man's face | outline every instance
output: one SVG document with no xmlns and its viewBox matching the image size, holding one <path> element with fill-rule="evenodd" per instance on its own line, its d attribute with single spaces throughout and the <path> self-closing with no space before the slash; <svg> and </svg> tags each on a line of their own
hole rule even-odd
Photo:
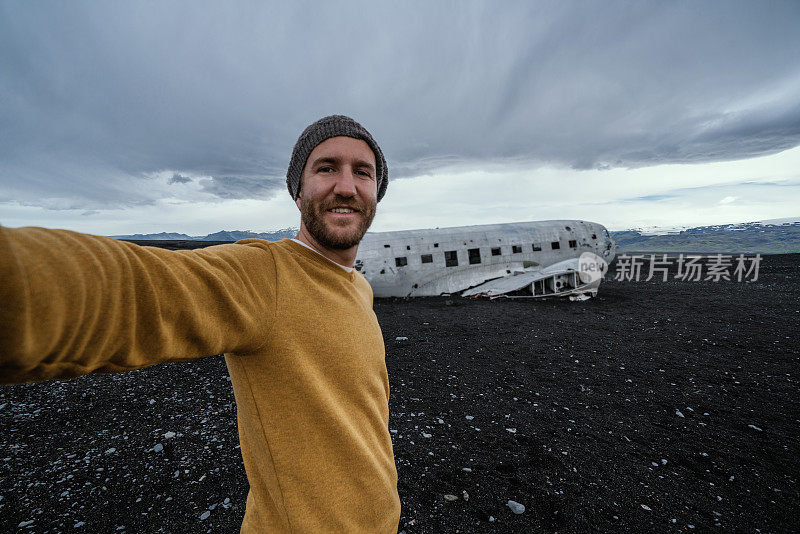
<svg viewBox="0 0 800 534">
<path fill-rule="evenodd" d="M 318 244 L 329 249 L 344 250 L 357 246 L 368 229 L 375 215 L 377 200 L 377 181 L 375 156 L 366 141 L 343 136 L 329 138 L 316 146 L 310 154 L 303 172 L 300 194 L 296 202 L 301 212 L 301 222 Z"/>
</svg>

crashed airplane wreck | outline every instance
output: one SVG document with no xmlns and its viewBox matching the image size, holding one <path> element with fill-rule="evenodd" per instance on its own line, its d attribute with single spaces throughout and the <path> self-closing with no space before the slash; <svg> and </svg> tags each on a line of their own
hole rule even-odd
<svg viewBox="0 0 800 534">
<path fill-rule="evenodd" d="M 596 295 L 602 276 L 615 255 L 616 245 L 604 226 L 597 223 L 577 220 L 540 221 L 373 233 L 367 233 L 360 244 L 355 267 L 371 283 L 375 297 L 406 297 L 451 295 L 520 298 L 536 298 L 562 296 L 582 300 Z"/>
</svg>

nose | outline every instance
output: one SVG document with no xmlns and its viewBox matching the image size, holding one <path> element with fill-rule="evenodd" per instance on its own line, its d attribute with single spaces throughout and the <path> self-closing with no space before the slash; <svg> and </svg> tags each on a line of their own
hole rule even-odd
<svg viewBox="0 0 800 534">
<path fill-rule="evenodd" d="M 355 176 L 352 169 L 346 168 L 340 173 L 335 183 L 334 190 L 335 194 L 345 197 L 353 197 L 356 195 L 355 180 Z"/>
</svg>

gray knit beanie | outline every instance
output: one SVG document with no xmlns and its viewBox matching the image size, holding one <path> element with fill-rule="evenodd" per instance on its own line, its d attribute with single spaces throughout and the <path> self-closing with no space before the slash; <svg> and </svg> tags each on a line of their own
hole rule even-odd
<svg viewBox="0 0 800 534">
<path fill-rule="evenodd" d="M 329 138 L 343 136 L 364 140 L 375 154 L 377 183 L 377 201 L 381 200 L 385 193 L 388 183 L 388 170 L 384 156 L 380 148 L 369 132 L 360 124 L 351 118 L 343 115 L 332 115 L 323 118 L 308 126 L 299 137 L 294 147 L 287 173 L 287 187 L 293 199 L 297 199 L 300 189 L 302 174 L 308 158 L 315 147 Z"/>
</svg>

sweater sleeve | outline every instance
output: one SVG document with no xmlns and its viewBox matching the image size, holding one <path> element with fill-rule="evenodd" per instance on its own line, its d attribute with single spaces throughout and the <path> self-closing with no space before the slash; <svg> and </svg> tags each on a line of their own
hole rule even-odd
<svg viewBox="0 0 800 534">
<path fill-rule="evenodd" d="M 275 263 L 268 243 L 219 245 L 191 251 L 172 251 L 62 230 L 36 228 L 0 229 L 0 383 L 14 383 L 73 377 L 92 372 L 109 372 L 135 369 L 166 361 L 179 361 L 222 353 L 248 353 L 265 344 L 277 305 Z"/>
</svg>

